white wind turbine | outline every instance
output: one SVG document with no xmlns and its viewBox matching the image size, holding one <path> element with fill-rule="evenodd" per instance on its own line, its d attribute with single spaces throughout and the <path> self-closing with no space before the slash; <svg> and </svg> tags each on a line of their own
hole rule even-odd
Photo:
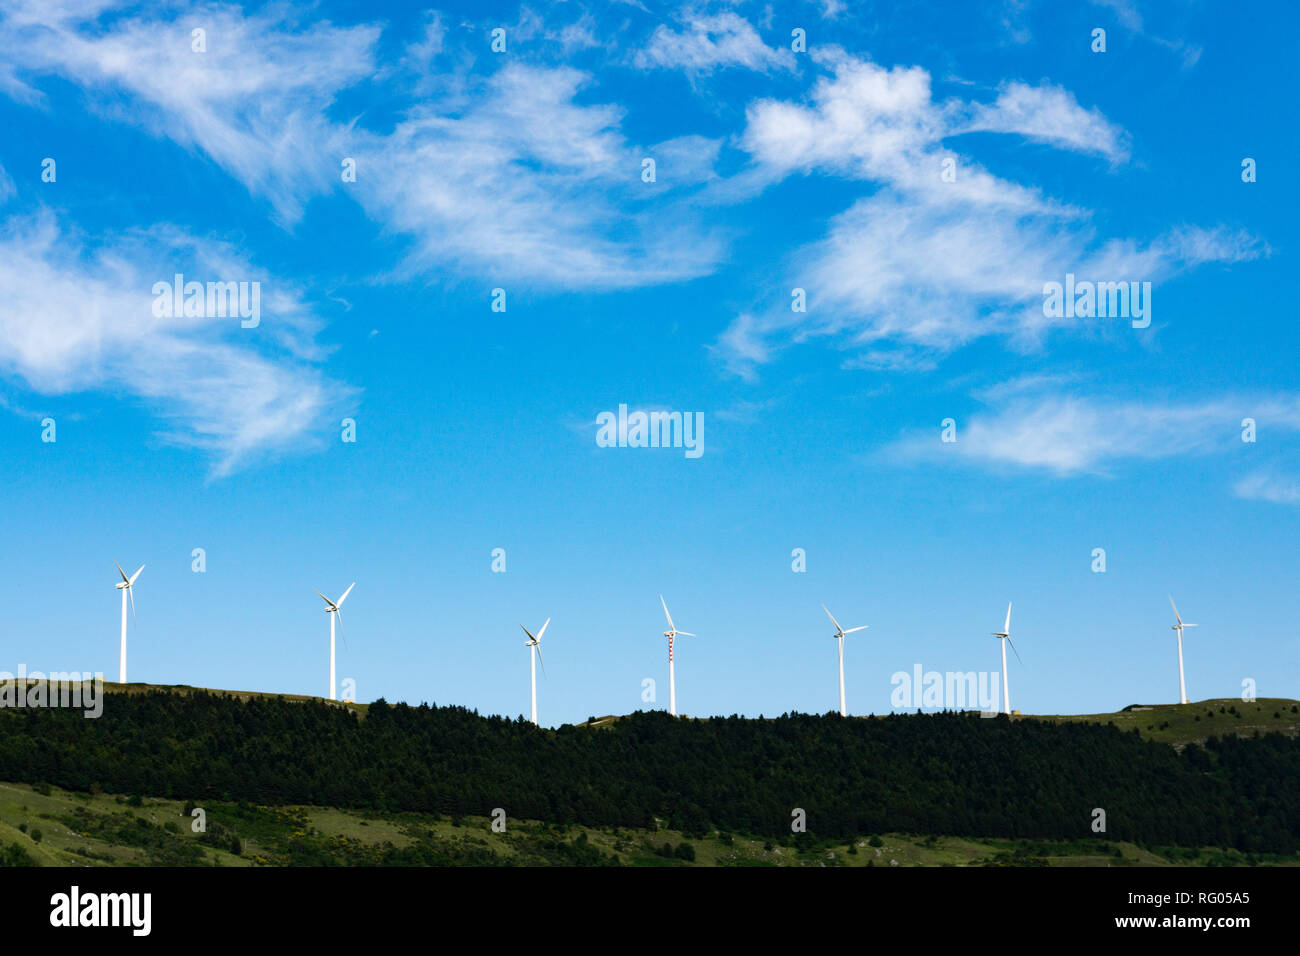
<svg viewBox="0 0 1300 956">
<path fill-rule="evenodd" d="M 1009 625 L 1011 613 L 1011 604 L 1009 601 L 1003 632 L 993 632 L 993 635 L 1002 641 L 1001 653 L 1002 665 L 1002 674 L 1004 705 L 1004 713 L 1010 715 L 1011 711 L 1009 703 L 1009 689 L 1007 677 L 1007 661 L 1005 652 L 1007 644 L 1011 644 L 1013 651 L 1016 655 L 1018 661 L 1020 660 L 1018 653 L 1010 639 L 1009 630 Z"/>
<path fill-rule="evenodd" d="M 329 700 L 336 700 L 335 632 L 336 618 L 339 632 L 342 636 L 341 612 L 340 607 L 355 586 L 354 581 L 337 601 L 332 601 L 320 592 L 315 591 L 326 603 L 326 611 L 330 616 L 330 681 Z"/>
<path fill-rule="evenodd" d="M 549 616 L 535 636 L 525 627 L 520 625 L 529 638 L 525 646 L 530 647 L 531 699 L 531 719 L 535 726 L 538 724 L 537 714 L 536 667 L 541 660 L 540 643 L 549 622 Z"/>
<path fill-rule="evenodd" d="M 1182 640 L 1184 628 L 1198 626 L 1193 623 L 1184 623 L 1170 594 L 1169 599 L 1175 615 L 1177 623 L 1170 627 L 1176 632 L 1178 644 L 1180 693 L 1181 704 L 1188 704 L 1185 687 Z"/>
<path fill-rule="evenodd" d="M 679 631 L 674 624 L 666 606 L 666 603 L 661 593 L 661 601 L 669 626 L 669 630 L 664 632 L 664 636 L 668 638 L 670 682 L 670 714 L 676 717 L 675 684 L 674 657 L 674 644 L 676 636 L 680 635 L 689 636 L 697 636 L 689 632 Z"/>
<path fill-rule="evenodd" d="M 843 630 L 824 603 L 823 608 L 834 625 L 836 629 L 834 636 L 838 642 L 839 670 L 839 690 L 840 712 L 842 717 L 847 717 L 845 696 L 844 673 L 844 638 L 847 634 L 866 629 L 870 626 L 866 625 Z"/>
<path fill-rule="evenodd" d="M 133 585 L 143 570 L 144 564 L 128 579 L 120 565 L 114 562 L 123 580 L 115 585 L 122 593 L 119 675 L 119 683 L 126 684 L 127 626 L 127 605 L 129 596 L 131 607 L 132 617 L 135 617 L 133 590 Z"/>
</svg>

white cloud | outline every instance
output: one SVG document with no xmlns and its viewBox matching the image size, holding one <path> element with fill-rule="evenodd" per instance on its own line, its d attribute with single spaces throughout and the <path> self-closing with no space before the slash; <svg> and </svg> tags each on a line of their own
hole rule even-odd
<svg viewBox="0 0 1300 956">
<path fill-rule="evenodd" d="M 228 474 L 255 456 L 288 449 L 309 441 L 327 409 L 350 398 L 350 390 L 327 379 L 317 365 L 324 353 L 314 340 L 318 322 L 296 288 L 278 282 L 224 244 L 196 239 L 168 226 L 114 237 L 91 246 L 84 238 L 63 229 L 51 213 L 28 219 L 10 219 L 0 230 L 0 332 L 0 363 L 40 394 L 60 396 L 94 388 L 129 393 L 168 422 L 165 439 L 212 453 L 214 474 Z M 158 318 L 153 315 L 153 283 L 170 280 L 176 270 L 201 280 L 262 282 L 261 324 L 255 329 L 241 328 L 239 319 Z"/>
<path fill-rule="evenodd" d="M 374 132 L 329 117 L 338 94 L 375 74 L 378 26 L 337 27 L 325 21 L 300 29 L 281 6 L 248 16 L 235 6 L 205 3 L 173 23 L 123 16 L 102 27 L 74 11 L 38 26 L 13 15 L 0 23 L 0 46 L 29 74 L 57 73 L 87 88 L 105 110 L 206 154 L 255 194 L 270 199 L 285 224 L 295 223 L 309 199 L 337 189 L 360 200 L 371 218 L 412 241 L 407 268 L 424 272 L 593 288 L 629 286 L 690 278 L 711 271 L 722 255 L 721 244 L 695 227 L 679 192 L 639 189 L 642 152 L 626 141 L 619 129 L 622 111 L 607 104 L 580 105 L 574 100 L 591 78 L 569 67 L 543 68 L 508 59 L 486 78 L 455 74 L 412 106 L 391 132 Z M 420 40 L 406 49 L 406 63 L 420 72 L 442 47 L 442 22 L 434 16 L 426 20 Z M 343 156 L 358 158 L 358 181 L 342 185 L 338 165 Z M 659 197 L 643 214 L 624 215 L 621 200 Z M 207 53 L 191 52 L 189 31 L 194 24 L 206 29 Z M 560 43 L 582 44 L 590 26 L 580 19 Z M 542 30 L 539 19 L 525 9 L 519 31 Z M 692 181 L 708 178 L 696 169 Z"/>
<path fill-rule="evenodd" d="M 435 11 L 425 11 L 422 35 L 418 41 L 408 44 L 403 60 L 404 65 L 423 73 L 432 69 L 435 60 L 443 52 L 446 40 L 446 27 L 439 12 Z"/>
<path fill-rule="evenodd" d="M 1265 472 L 1256 472 L 1238 481 L 1234 487 L 1234 491 L 1237 496 L 1249 500 L 1261 500 L 1281 504 L 1300 505 L 1300 482 L 1295 479 Z"/>
<path fill-rule="evenodd" d="M 7 16 L 0 28 L 0 38 L 10 58 L 29 74 L 57 73 L 90 91 L 92 104 L 108 115 L 128 116 L 154 134 L 202 151 L 256 194 L 267 196 L 287 222 L 296 220 L 306 199 L 327 189 L 337 180 L 336 165 L 321 158 L 340 155 L 341 129 L 326 119 L 325 112 L 339 92 L 375 72 L 372 49 L 380 30 L 373 26 L 337 27 L 325 21 L 297 31 L 272 12 L 246 16 L 237 8 L 220 4 L 199 4 L 173 23 L 139 17 L 119 17 L 103 28 L 93 22 L 99 12 L 97 3 L 88 9 L 65 9 L 37 23 L 27 15 Z M 205 30 L 206 52 L 193 52 L 190 41 L 193 27 Z M 120 92 L 149 105 L 144 109 L 123 104 Z"/>
<path fill-rule="evenodd" d="M 825 336 L 851 354 L 846 363 L 889 367 L 928 366 L 934 357 L 987 334 L 1009 336 L 1028 345 L 1062 322 L 1042 316 L 1042 286 L 1071 272 L 1097 280 L 1162 281 L 1183 270 L 1208 261 L 1243 261 L 1269 251 L 1245 233 L 1185 226 L 1147 243 L 1097 237 L 1085 211 L 1044 198 L 1035 187 L 1002 180 L 946 146 L 946 139 L 978 129 L 1011 134 L 1074 152 L 1099 154 L 1119 163 L 1127 154 L 1126 136 L 1097 112 L 1082 109 L 1070 94 L 1051 86 L 1007 85 L 992 105 L 933 99 L 929 74 L 919 67 L 884 68 L 828 48 L 812 54 L 829 72 L 815 83 L 806 103 L 764 99 L 750 106 L 741 145 L 754 158 L 747 182 L 762 186 L 794 173 L 835 175 L 872 184 L 875 190 L 832 219 L 826 238 L 794 253 L 784 278 L 785 293 L 769 293 L 782 307 L 752 310 L 719 340 L 718 351 L 730 369 L 749 376 L 784 343 Z M 808 312 L 791 313 L 786 297 L 793 286 L 807 289 Z M 952 160 L 955 182 L 942 176 L 946 160 Z"/>
<path fill-rule="evenodd" d="M 977 414 L 958 424 L 958 441 L 942 444 L 937 433 L 904 439 L 889 450 L 898 457 L 964 461 L 977 464 L 1043 470 L 1062 476 L 1081 474 L 1106 474 L 1110 468 L 1125 460 L 1161 459 L 1223 452 L 1240 446 L 1240 420 L 1250 414 L 1282 430 L 1300 431 L 1300 397 L 1286 396 L 1248 400 L 1228 397 L 1193 403 L 1100 400 L 1084 397 L 1050 395 L 1015 399 L 998 411 Z"/>
<path fill-rule="evenodd" d="M 1014 81 L 1004 86 L 993 104 L 977 104 L 969 123 L 954 132 L 992 132 L 1017 134 L 1030 140 L 1083 153 L 1096 153 L 1117 162 L 1128 159 L 1128 148 L 1124 132 L 1112 124 L 1097 110 L 1084 110 L 1070 92 L 1050 85 L 1034 87 Z"/>
<path fill-rule="evenodd" d="M 693 75 L 707 75 L 718 69 L 737 67 L 759 72 L 794 68 L 794 54 L 790 49 L 768 47 L 753 26 L 741 16 L 729 11 L 711 15 L 687 14 L 685 26 L 680 32 L 660 24 L 654 31 L 646 47 L 635 54 L 634 63 L 644 69 L 658 68 L 679 69 Z"/>
<path fill-rule="evenodd" d="M 701 232 L 671 196 L 639 213 L 626 208 L 651 193 L 640 181 L 642 152 L 631 148 L 617 128 L 622 112 L 611 105 L 577 106 L 573 100 L 589 78 L 578 70 L 508 64 L 475 89 L 470 105 L 451 116 L 432 107 L 417 108 L 387 137 L 357 136 L 364 169 L 354 187 L 368 212 L 415 240 L 407 265 L 414 270 L 450 262 L 461 270 L 502 279 L 521 277 L 539 284 L 596 288 L 623 287 L 682 279 L 710 272 L 722 254 L 721 244 Z M 690 182 L 708 176 L 696 161 L 687 170 Z M 678 146 L 668 143 L 664 158 L 678 156 Z"/>
</svg>

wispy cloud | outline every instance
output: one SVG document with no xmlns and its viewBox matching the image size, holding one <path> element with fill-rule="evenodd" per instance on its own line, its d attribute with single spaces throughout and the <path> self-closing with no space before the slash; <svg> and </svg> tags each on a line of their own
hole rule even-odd
<svg viewBox="0 0 1300 956">
<path fill-rule="evenodd" d="M 470 90 L 468 102 L 453 115 L 432 106 L 417 106 L 388 136 L 354 135 L 362 169 L 354 188 L 370 214 L 414 240 L 407 262 L 409 269 L 422 270 L 449 263 L 483 276 L 589 289 L 623 287 L 679 280 L 711 272 L 723 254 L 723 245 L 694 222 L 687 206 L 640 181 L 642 157 L 659 155 L 657 147 L 635 150 L 617 129 L 621 111 L 614 106 L 579 106 L 573 101 L 590 78 L 579 70 L 510 63 Z M 663 145 L 664 182 L 687 186 L 709 176 L 698 152 L 687 163 L 676 143 Z"/>
<path fill-rule="evenodd" d="M 320 366 L 325 351 L 314 341 L 319 322 L 297 288 L 273 279 L 225 244 L 196 238 L 169 226 L 93 240 L 63 228 L 52 213 L 13 219 L 0 226 L 0 298 L 7 306 L 0 314 L 0 363 L 39 394 L 60 395 L 95 389 L 124 392 L 166 420 L 164 439 L 211 453 L 214 475 L 226 475 L 252 458 L 308 443 L 323 425 L 322 415 L 354 397 L 350 389 L 326 377 Z M 208 280 L 262 282 L 262 319 L 257 329 L 241 329 L 239 319 L 160 318 L 153 315 L 153 283 L 170 280 L 177 270 Z"/>
<path fill-rule="evenodd" d="M 654 31 L 647 45 L 634 56 L 635 64 L 644 69 L 657 68 L 680 69 L 693 76 L 706 75 L 723 68 L 742 68 L 758 72 L 767 72 L 777 69 L 793 70 L 796 58 L 790 49 L 767 47 L 753 25 L 736 13 L 727 11 L 715 14 L 701 14 L 689 12 L 683 15 L 684 25 L 679 31 L 660 24 Z"/>
<path fill-rule="evenodd" d="M 1150 33 L 1146 27 L 1137 0 L 1091 0 L 1095 6 L 1106 8 L 1113 12 L 1117 20 L 1122 26 L 1136 35 L 1147 39 L 1169 50 L 1179 56 L 1184 68 L 1190 68 L 1196 64 L 1202 52 L 1201 47 L 1182 39 L 1170 39 Z"/>
<path fill-rule="evenodd" d="M 1042 316 L 1042 285 L 1072 272 L 1110 281 L 1162 281 L 1183 270 L 1210 261 L 1240 262 L 1267 253 L 1266 245 L 1239 231 L 1185 225 L 1147 242 L 1098 236 L 1086 211 L 1045 198 L 1035 186 L 1005 181 L 947 147 L 946 139 L 977 130 L 1006 133 L 1063 150 L 1101 155 L 1118 164 L 1128 155 L 1127 136 L 1095 110 L 1085 109 L 1058 87 L 1008 84 L 992 104 L 934 100 L 928 72 L 918 67 L 887 69 L 832 49 L 812 54 L 828 72 L 816 82 L 806 103 L 764 99 L 750 106 L 741 145 L 753 157 L 753 168 L 735 179 L 759 187 L 796 173 L 834 175 L 871 184 L 872 192 L 832 219 L 826 237 L 792 254 L 783 289 L 764 290 L 777 306 L 751 309 L 719 338 L 718 352 L 731 370 L 749 377 L 784 344 L 824 336 L 851 355 L 847 363 L 889 367 L 926 367 L 937 356 L 985 335 L 1010 336 L 1029 345 L 1063 321 Z M 807 290 L 807 313 L 793 313 L 788 307 L 790 288 Z"/>
<path fill-rule="evenodd" d="M 1238 497 L 1250 500 L 1259 500 L 1288 505 L 1300 505 L 1300 480 L 1268 472 L 1255 472 L 1237 482 L 1234 487 L 1234 491 Z"/>
<path fill-rule="evenodd" d="M 107 115 L 132 121 L 187 148 L 199 149 L 256 194 L 269 198 L 286 222 L 296 221 L 306 200 L 330 188 L 337 177 L 335 166 L 320 157 L 340 155 L 342 128 L 328 121 L 326 112 L 340 91 L 375 72 L 373 48 L 381 30 L 376 26 L 338 27 L 326 21 L 298 29 L 284 19 L 284 10 L 247 15 L 235 6 L 199 3 L 175 21 L 128 15 L 100 24 L 101 4 L 69 4 L 46 11 L 39 19 L 27 8 L 11 10 L 0 24 L 0 42 L 7 48 L 3 58 L 31 75 L 58 74 L 87 89 L 93 106 Z M 193 29 L 203 29 L 205 52 L 194 51 Z M 121 93 L 138 102 L 123 102 Z"/>
<path fill-rule="evenodd" d="M 972 464 L 1046 471 L 1057 475 L 1106 474 L 1121 462 L 1205 455 L 1241 447 L 1241 420 L 1250 416 L 1283 431 L 1300 431 L 1300 398 L 1290 395 L 1251 399 L 1226 397 L 1201 402 L 1123 401 L 1068 395 L 1014 397 L 1004 407 L 959 421 L 957 442 L 941 444 L 937 432 L 902 439 L 890 448 L 890 454 L 905 459 L 954 460 Z"/>
<path fill-rule="evenodd" d="M 1082 153 L 1097 153 L 1115 162 L 1128 160 L 1127 135 L 1096 110 L 1084 110 L 1072 94 L 1061 88 L 1049 85 L 1034 87 L 1016 81 L 1002 86 L 995 103 L 974 105 L 970 120 L 952 133 L 984 131 L 1019 135 L 1029 140 Z"/>
<path fill-rule="evenodd" d="M 98 8 L 64 8 L 38 23 L 25 15 L 0 20 L 4 55 L 26 75 L 58 74 L 86 87 L 104 111 L 204 153 L 256 195 L 268 198 L 286 226 L 297 222 L 310 199 L 339 189 L 361 201 L 371 219 L 412 241 L 407 263 L 412 270 L 435 272 L 454 266 L 497 281 L 514 280 L 564 286 L 619 287 L 673 281 L 710 272 L 722 257 L 722 244 L 694 223 L 680 192 L 641 186 L 641 160 L 654 146 L 634 146 L 618 130 L 623 111 L 613 105 L 577 103 L 591 77 L 568 66 L 536 66 L 504 59 L 487 75 L 458 72 L 439 86 L 426 84 L 394 129 L 377 131 L 332 116 L 339 94 L 376 74 L 379 25 L 337 26 L 326 21 L 300 28 L 281 6 L 250 14 L 227 4 L 201 4 L 173 23 L 136 15 L 98 23 Z M 424 71 L 443 47 L 443 21 L 430 17 L 419 40 L 405 48 L 405 65 Z M 563 46 L 592 41 L 590 23 L 579 18 L 572 33 L 555 38 Z M 356 184 L 342 184 L 339 163 L 345 155 L 359 160 Z M 191 50 L 191 28 L 205 29 L 206 53 Z M 520 30 L 544 30 L 527 9 Z M 697 168 L 678 188 L 707 178 Z"/>
</svg>

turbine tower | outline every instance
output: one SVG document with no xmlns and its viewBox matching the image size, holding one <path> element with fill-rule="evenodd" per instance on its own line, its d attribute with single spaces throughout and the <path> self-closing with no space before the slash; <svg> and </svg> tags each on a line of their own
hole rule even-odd
<svg viewBox="0 0 1300 956">
<path fill-rule="evenodd" d="M 664 632 L 664 636 L 668 638 L 670 682 L 670 714 L 676 717 L 675 684 L 674 657 L 674 644 L 676 636 L 680 635 L 689 636 L 697 636 L 689 632 L 679 631 L 674 624 L 666 606 L 666 603 L 661 593 L 661 601 L 669 626 L 669 630 Z"/>
<path fill-rule="evenodd" d="M 337 619 L 339 633 L 342 635 L 341 613 L 340 607 L 355 586 L 354 581 L 337 601 L 332 601 L 320 592 L 315 591 L 325 602 L 326 606 L 325 610 L 330 616 L 330 662 L 329 697 L 331 701 L 336 700 L 335 634 L 335 624 Z"/>
<path fill-rule="evenodd" d="M 844 673 L 844 656 L 843 652 L 845 635 L 868 628 L 870 626 L 862 626 L 851 628 L 847 630 L 843 630 L 824 603 L 823 608 L 834 625 L 836 629 L 834 636 L 838 642 L 839 672 L 839 691 L 840 713 L 843 718 L 847 716 L 845 696 Z"/>
<path fill-rule="evenodd" d="M 541 659 L 540 644 L 541 639 L 550 621 L 549 616 L 535 636 L 524 627 L 520 625 L 529 638 L 525 646 L 530 647 L 531 697 L 531 719 L 535 726 L 538 724 L 537 713 L 536 668 Z M 543 662 L 543 674 L 545 673 Z"/>
<path fill-rule="evenodd" d="M 1170 627 L 1176 632 L 1178 644 L 1180 699 L 1183 705 L 1188 703 L 1185 687 L 1182 640 L 1184 628 L 1198 626 L 1193 623 L 1184 623 L 1170 594 L 1169 599 L 1175 615 L 1177 623 Z"/>
<path fill-rule="evenodd" d="M 1020 661 L 1018 653 L 1010 639 L 1009 630 L 1009 625 L 1011 613 L 1011 604 L 1009 601 L 1003 632 L 993 632 L 993 635 L 1002 641 L 1001 653 L 1004 706 L 1004 713 L 1009 716 L 1011 712 L 1009 701 L 1009 689 L 1007 675 L 1006 645 L 1010 644 L 1019 662 Z"/>
<path fill-rule="evenodd" d="M 120 654 L 119 669 L 119 683 L 125 684 L 127 669 L 126 663 L 127 651 L 127 605 L 129 596 L 133 620 L 135 616 L 133 590 L 133 586 L 144 568 L 143 564 L 129 579 L 125 574 L 120 565 L 114 562 L 122 580 L 114 586 L 122 592 Z"/>
</svg>

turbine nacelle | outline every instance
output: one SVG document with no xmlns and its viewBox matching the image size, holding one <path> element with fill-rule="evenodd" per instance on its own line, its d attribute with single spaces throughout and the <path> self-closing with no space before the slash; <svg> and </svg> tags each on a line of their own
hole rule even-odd
<svg viewBox="0 0 1300 956">
<path fill-rule="evenodd" d="M 867 625 L 845 629 L 842 628 L 824 603 L 822 607 L 834 625 L 837 631 L 831 636 L 835 639 L 840 639 L 848 634 L 863 630 L 868 629 Z"/>
<path fill-rule="evenodd" d="M 120 565 L 115 562 L 115 566 L 119 572 L 122 581 L 115 584 L 115 588 L 121 590 L 125 590 L 130 600 L 132 615 L 135 616 L 134 605 L 133 586 L 135 582 L 139 577 L 145 566 L 142 564 L 133 575 L 128 578 Z"/>
<path fill-rule="evenodd" d="M 1176 631 L 1180 631 L 1184 628 L 1191 627 L 1196 627 L 1197 625 L 1193 623 L 1184 623 L 1173 600 L 1171 594 L 1169 598 L 1177 623 L 1169 627 Z"/>
<path fill-rule="evenodd" d="M 355 582 L 353 582 L 337 601 L 332 601 L 319 591 L 315 591 L 322 599 L 325 602 L 326 606 L 323 610 L 328 613 L 336 615 L 336 619 L 340 634 L 346 647 L 346 639 L 344 635 L 340 608 L 355 586 Z"/>
<path fill-rule="evenodd" d="M 540 648 L 541 639 L 549 625 L 551 618 L 548 617 L 535 636 L 527 628 L 520 624 L 520 626 L 529 639 L 525 643 L 525 647 L 536 648 L 537 659 L 541 664 L 542 658 Z M 544 662 L 543 664 L 543 673 L 544 671 Z"/>
<path fill-rule="evenodd" d="M 1023 662 L 1019 657 L 1018 651 L 1015 647 L 1014 643 L 1010 638 L 1010 630 L 1009 626 L 1012 606 L 1012 602 L 1009 602 L 1004 625 L 1004 630 L 1000 632 L 991 632 L 991 635 L 998 639 L 1006 641 L 1013 651 L 1018 661 Z"/>
<path fill-rule="evenodd" d="M 353 582 L 337 601 L 332 601 L 319 591 L 315 591 L 322 599 L 327 606 L 323 609 L 328 613 L 337 613 L 344 602 L 355 586 L 355 582 Z"/>
</svg>

